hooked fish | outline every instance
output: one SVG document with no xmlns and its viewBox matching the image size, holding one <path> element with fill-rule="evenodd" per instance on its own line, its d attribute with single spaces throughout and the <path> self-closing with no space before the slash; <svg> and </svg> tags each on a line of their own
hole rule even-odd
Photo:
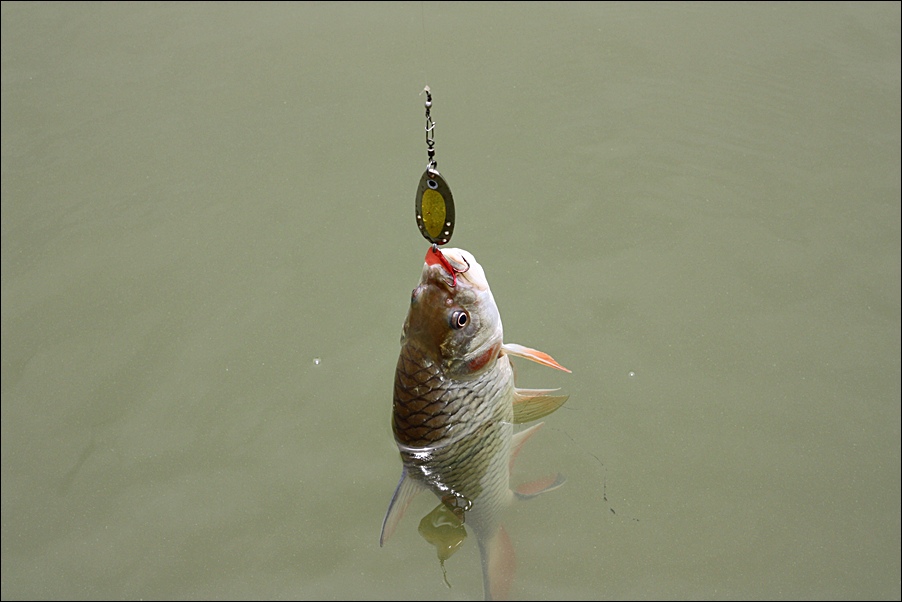
<svg viewBox="0 0 902 602">
<path fill-rule="evenodd" d="M 529 498 L 562 485 L 563 479 L 557 475 L 526 488 L 510 489 L 510 466 L 519 449 L 542 423 L 516 433 L 514 425 L 538 420 L 560 407 L 569 396 L 552 394 L 558 389 L 523 389 L 515 386 L 511 356 L 524 358 L 570 373 L 547 353 L 504 341 L 501 318 L 481 265 L 465 249 L 440 249 L 434 244 L 427 252 L 419 283 L 412 292 L 410 307 L 402 329 L 401 350 L 395 374 L 392 425 L 402 462 L 402 475 L 383 521 L 380 546 L 387 542 L 416 493 L 430 489 L 441 501 L 420 523 L 420 533 L 436 547 L 441 563 L 457 549 L 469 529 L 475 535 L 481 554 L 485 599 L 504 599 L 508 595 L 514 572 L 514 550 L 501 522 L 502 511 L 514 498 Z"/>
</svg>

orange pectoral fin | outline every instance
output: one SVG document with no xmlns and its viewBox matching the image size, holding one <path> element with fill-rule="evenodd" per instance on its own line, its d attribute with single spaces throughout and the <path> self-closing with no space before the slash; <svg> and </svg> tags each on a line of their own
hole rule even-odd
<svg viewBox="0 0 902 602">
<path fill-rule="evenodd" d="M 509 343 L 502 344 L 502 350 L 508 354 L 523 358 L 554 368 L 570 373 L 572 372 L 561 365 L 548 354 L 540 351 L 517 344 Z"/>
</svg>

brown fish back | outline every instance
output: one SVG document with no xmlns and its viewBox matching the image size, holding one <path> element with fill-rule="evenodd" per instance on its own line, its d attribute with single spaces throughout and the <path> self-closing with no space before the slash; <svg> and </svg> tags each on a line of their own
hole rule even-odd
<svg viewBox="0 0 902 602">
<path fill-rule="evenodd" d="M 447 442 L 449 438 L 463 436 L 481 424 L 492 419 L 505 419 L 510 408 L 493 407 L 500 403 L 510 406 L 512 398 L 503 394 L 512 387 L 509 365 L 506 371 L 496 364 L 494 368 L 471 380 L 454 381 L 444 377 L 440 366 L 417 346 L 404 344 L 401 351 L 395 375 L 393 410 L 393 427 L 396 439 L 400 444 L 414 448 L 435 446 Z"/>
</svg>

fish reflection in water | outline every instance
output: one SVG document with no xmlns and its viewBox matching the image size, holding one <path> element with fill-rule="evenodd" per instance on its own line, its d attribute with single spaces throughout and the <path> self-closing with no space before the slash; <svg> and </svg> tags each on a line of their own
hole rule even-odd
<svg viewBox="0 0 902 602">
<path fill-rule="evenodd" d="M 402 475 L 383 522 L 380 546 L 389 539 L 414 496 L 427 488 L 439 498 L 439 504 L 419 522 L 419 533 L 435 547 L 444 571 L 444 562 L 461 546 L 470 531 L 476 538 L 480 550 L 485 599 L 507 599 L 515 570 L 515 557 L 511 541 L 500 521 L 503 509 L 514 500 L 529 498 L 559 487 L 564 480 L 558 475 L 511 490 L 510 466 L 523 445 L 543 424 L 539 423 L 517 433 L 514 425 L 531 422 L 550 414 L 567 400 L 567 395 L 554 395 L 557 389 L 523 389 L 515 387 L 511 355 L 570 372 L 545 353 L 516 344 L 504 343 L 501 318 L 482 268 L 470 253 L 461 249 L 440 250 L 434 245 L 427 253 L 419 283 L 412 293 L 409 311 L 402 330 L 401 349 L 395 376 L 393 406 L 393 431 L 402 461 Z"/>
</svg>

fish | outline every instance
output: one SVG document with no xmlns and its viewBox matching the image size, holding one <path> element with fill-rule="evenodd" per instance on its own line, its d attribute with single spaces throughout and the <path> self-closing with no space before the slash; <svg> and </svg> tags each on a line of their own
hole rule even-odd
<svg viewBox="0 0 902 602">
<path fill-rule="evenodd" d="M 383 520 L 380 547 L 388 541 L 412 500 L 422 491 L 430 490 L 440 501 L 434 510 L 421 519 L 419 533 L 435 546 L 444 573 L 444 561 L 459 548 L 468 532 L 473 532 L 480 551 L 485 600 L 507 599 L 516 569 L 512 542 L 502 523 L 502 511 L 516 499 L 528 499 L 560 487 L 565 479 L 557 474 L 518 488 L 511 488 L 511 465 L 517 454 L 543 423 L 518 431 L 516 425 L 537 421 L 561 407 L 570 396 L 556 394 L 560 389 L 528 389 L 516 387 L 512 357 L 523 358 L 570 373 L 548 354 L 522 345 L 504 342 L 501 316 L 482 267 L 470 252 L 457 248 L 439 249 L 435 244 L 427 251 L 419 282 L 413 290 L 401 335 L 401 348 L 395 373 L 392 410 L 392 429 L 402 462 L 402 473 Z"/>
</svg>

